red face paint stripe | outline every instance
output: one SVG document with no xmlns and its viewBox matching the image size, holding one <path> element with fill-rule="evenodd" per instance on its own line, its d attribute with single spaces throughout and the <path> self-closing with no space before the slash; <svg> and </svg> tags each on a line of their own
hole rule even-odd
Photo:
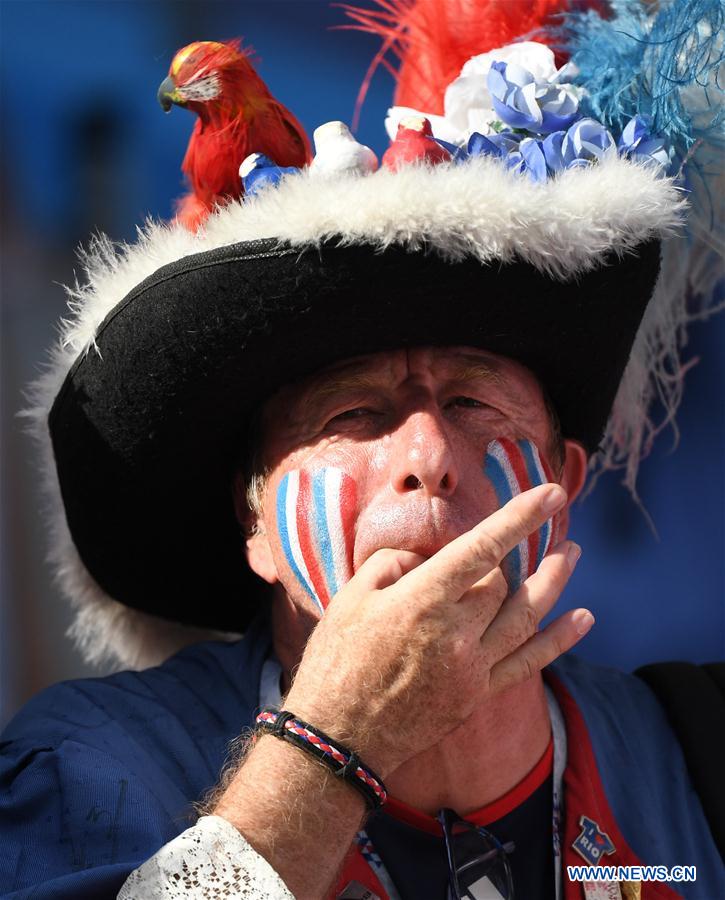
<svg viewBox="0 0 725 900">
<path fill-rule="evenodd" d="M 356 487 L 353 479 L 343 474 L 341 483 L 340 494 L 340 505 L 341 519 L 344 536 L 346 553 L 348 568 L 348 577 L 352 577 L 353 571 L 353 529 L 355 513 L 356 499 Z"/>
<path fill-rule="evenodd" d="M 507 455 L 519 485 L 520 492 L 524 492 L 532 487 L 523 455 L 517 443 L 508 439 L 500 438 L 499 442 Z M 539 529 L 528 536 L 528 562 L 527 571 L 523 575 L 524 579 L 530 577 L 535 570 L 539 546 Z"/>
<path fill-rule="evenodd" d="M 539 452 L 539 459 L 545 475 L 547 482 L 555 483 L 557 481 L 554 477 L 553 472 L 549 465 L 547 460 L 543 453 Z"/>
<path fill-rule="evenodd" d="M 301 551 L 311 579 L 313 587 L 323 607 L 327 606 L 329 602 L 329 595 L 323 574 L 318 561 L 310 532 L 310 521 L 314 519 L 315 513 L 310 474 L 305 471 L 300 471 L 299 478 L 299 491 L 296 514 L 298 535 Z"/>
<path fill-rule="evenodd" d="M 558 544 L 558 538 L 560 518 L 560 514 L 556 514 L 551 521 L 552 526 L 551 537 L 547 553 Z M 558 483 L 554 475 L 553 471 L 549 465 L 547 460 L 542 452 L 539 452 L 540 461 L 546 478 L 548 483 Z"/>
</svg>

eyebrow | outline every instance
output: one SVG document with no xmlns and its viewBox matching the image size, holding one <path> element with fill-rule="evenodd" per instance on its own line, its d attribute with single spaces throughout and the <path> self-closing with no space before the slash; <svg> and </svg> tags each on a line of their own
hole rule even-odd
<svg viewBox="0 0 725 900">
<path fill-rule="evenodd" d="M 496 360 L 465 352 L 455 354 L 456 360 L 452 367 L 449 378 L 451 381 L 463 384 L 479 382 L 484 382 L 497 388 L 516 403 L 522 405 L 527 405 L 528 401 L 522 394 L 520 388 L 515 380 L 504 376 Z"/>
<path fill-rule="evenodd" d="M 330 398 L 343 394 L 349 394 L 377 388 L 384 382 L 382 378 L 373 374 L 361 372 L 357 373 L 352 372 L 322 379 L 310 385 L 300 400 L 300 413 L 299 418 L 304 418 L 315 411 L 319 405 Z"/>
<path fill-rule="evenodd" d="M 301 399 L 300 410 L 303 417 L 315 410 L 316 406 L 332 397 L 375 389 L 385 383 L 385 379 L 377 372 L 363 371 L 347 371 L 342 370 L 339 374 L 330 373 L 311 384 Z M 446 365 L 446 381 L 463 384 L 483 381 L 504 389 L 515 395 L 493 360 L 486 360 L 474 354 L 461 353 L 455 355 L 453 361 Z"/>
<path fill-rule="evenodd" d="M 500 370 L 484 360 L 468 356 L 463 356 L 449 369 L 448 380 L 459 382 L 483 381 L 501 387 L 506 387 L 506 380 L 501 374 Z"/>
</svg>

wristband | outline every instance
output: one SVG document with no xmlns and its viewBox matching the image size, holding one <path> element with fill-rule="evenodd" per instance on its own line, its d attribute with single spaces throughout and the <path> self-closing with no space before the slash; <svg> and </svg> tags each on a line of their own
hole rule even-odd
<svg viewBox="0 0 725 900">
<path fill-rule="evenodd" d="M 371 769 L 364 765 L 356 754 L 334 740 L 317 728 L 299 719 L 288 711 L 281 711 L 273 707 L 264 707 L 256 719 L 258 730 L 271 734 L 300 748 L 322 762 L 338 777 L 345 781 L 361 793 L 370 809 L 374 810 L 379 808 L 387 801 L 387 792 L 382 780 Z"/>
</svg>

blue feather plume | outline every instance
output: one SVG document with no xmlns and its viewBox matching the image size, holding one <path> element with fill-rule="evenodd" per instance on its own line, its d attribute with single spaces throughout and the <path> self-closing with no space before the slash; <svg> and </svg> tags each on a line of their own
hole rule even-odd
<svg viewBox="0 0 725 900">
<path fill-rule="evenodd" d="M 685 233 L 668 239 L 662 248 L 662 272 L 633 349 L 603 444 L 601 469 L 625 467 L 625 481 L 634 492 L 639 459 L 648 453 L 658 432 L 668 424 L 674 426 L 674 416 L 681 400 L 685 373 L 691 364 L 682 359 L 688 323 L 723 308 L 723 257 L 725 253 L 725 213 L 723 201 L 723 161 L 725 157 L 725 96 L 721 86 L 725 29 L 725 5 L 723 0 L 610 0 L 610 17 L 603 18 L 593 11 L 569 11 L 561 17 L 553 44 L 574 62 L 579 71 L 574 80 L 586 89 L 579 108 L 618 135 L 634 115 L 649 117 L 651 133 L 665 137 L 671 151 L 670 175 L 675 176 L 688 195 L 689 207 Z M 659 421 L 654 420 L 652 410 L 656 398 L 664 412 Z"/>
<path fill-rule="evenodd" d="M 594 11 L 568 13 L 561 23 L 557 42 L 580 70 L 576 81 L 587 88 L 588 96 L 582 100 L 582 110 L 618 133 L 634 114 L 650 116 L 654 133 L 666 136 L 682 159 L 698 139 L 721 139 L 725 120 L 722 90 L 718 82 L 718 71 L 723 62 L 723 30 L 725 26 L 725 6 L 721 0 L 663 0 L 657 4 L 646 4 L 638 0 L 611 0 L 612 17 L 604 20 Z M 706 101 L 691 109 L 691 88 L 695 89 Z"/>
</svg>

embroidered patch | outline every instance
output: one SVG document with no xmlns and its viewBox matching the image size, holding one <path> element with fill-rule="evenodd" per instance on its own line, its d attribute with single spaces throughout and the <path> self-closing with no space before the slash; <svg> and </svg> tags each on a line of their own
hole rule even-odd
<svg viewBox="0 0 725 900">
<path fill-rule="evenodd" d="M 597 823 L 582 814 L 579 821 L 582 831 L 571 846 L 587 863 L 594 866 L 599 864 L 603 856 L 615 853 L 615 847 L 609 836 L 598 827 Z"/>
</svg>

